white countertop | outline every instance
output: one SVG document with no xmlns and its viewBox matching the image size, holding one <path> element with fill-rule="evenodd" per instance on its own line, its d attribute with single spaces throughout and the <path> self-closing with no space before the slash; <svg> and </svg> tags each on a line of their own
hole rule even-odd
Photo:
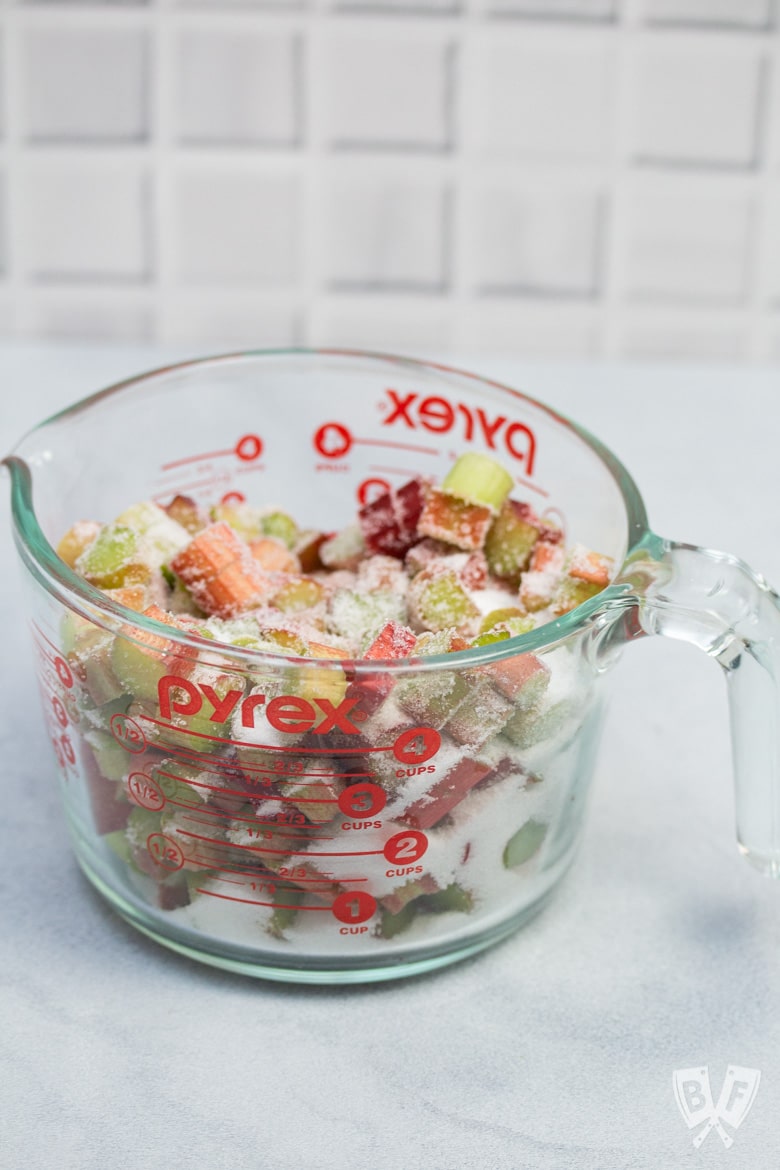
<svg viewBox="0 0 780 1170">
<path fill-rule="evenodd" d="M 170 954 L 131 930 L 102 903 L 72 862 L 53 781 L 49 746 L 40 734 L 30 646 L 20 612 L 22 591 L 9 534 L 7 488 L 0 503 L 0 618 L 4 648 L 0 693 L 5 814 L 2 832 L 4 924 L 0 1037 L 3 1116 L 0 1167 L 89 1169 L 189 1167 L 205 1170 L 526 1170 L 669 1170 L 684 1165 L 776 1170 L 780 1130 L 780 889 L 743 863 L 735 848 L 725 687 L 716 664 L 690 646 L 649 638 L 626 653 L 613 678 L 613 695 L 580 858 L 549 907 L 512 940 L 432 976 L 362 988 L 297 988 L 226 975 Z M 658 533 L 736 553 L 780 583 L 780 382 L 778 371 L 538 364 L 482 360 L 468 365 L 519 386 L 578 420 L 607 443 L 635 475 Z M 0 347 L 0 453 L 43 417 L 111 381 L 170 359 L 171 350 L 7 344 Z M 672 1070 L 707 1064 L 716 1095 L 730 1063 L 762 1071 L 756 1102 L 728 1152 L 714 1130 L 697 1151 L 674 1102 Z"/>
</svg>

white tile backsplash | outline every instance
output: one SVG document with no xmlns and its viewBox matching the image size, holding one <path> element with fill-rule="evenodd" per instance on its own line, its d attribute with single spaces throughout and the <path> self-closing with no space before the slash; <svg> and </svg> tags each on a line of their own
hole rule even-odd
<svg viewBox="0 0 780 1170">
<path fill-rule="evenodd" d="M 299 44 L 293 35 L 269 31 L 257 32 L 240 29 L 221 31 L 208 28 L 182 30 L 177 43 L 178 79 L 175 119 L 178 138 L 183 142 L 195 144 L 294 145 L 300 136 L 299 79 Z"/>
<path fill-rule="evenodd" d="M 325 134 L 329 143 L 336 148 L 350 148 L 442 151 L 449 145 L 451 138 L 448 97 L 449 93 L 450 54 L 447 40 L 417 40 L 409 34 L 388 33 L 378 38 L 340 33 L 335 23 L 325 47 L 322 78 Z"/>
<path fill-rule="evenodd" d="M 548 37 L 538 44 L 512 30 L 511 36 L 495 31 L 478 46 L 475 64 L 473 122 L 474 145 L 485 153 L 497 156 L 516 155 L 530 161 L 567 160 L 577 163 L 605 158 L 612 138 L 611 87 L 613 71 L 612 52 L 597 42 L 558 45 Z"/>
<path fill-rule="evenodd" d="M 586 192 L 571 193 L 557 189 L 531 191 L 509 185 L 484 187 L 473 195 L 471 211 L 473 218 L 469 233 L 474 249 L 472 269 L 476 289 L 483 293 L 553 295 L 591 297 L 597 292 L 602 209 L 598 195 Z"/>
<path fill-rule="evenodd" d="M 773 0 L 644 0 L 644 15 L 650 23 L 675 25 L 708 26 L 732 26 L 750 28 L 765 28 L 771 23 L 773 12 Z"/>
<path fill-rule="evenodd" d="M 99 157 L 83 161 L 30 159 L 19 176 L 22 196 L 19 208 L 24 271 L 32 280 L 90 282 L 138 282 L 150 276 L 148 178 L 144 169 L 132 162 L 111 162 Z"/>
<path fill-rule="evenodd" d="M 662 193 L 636 193 L 632 201 L 626 239 L 626 291 L 631 299 L 642 300 L 693 302 L 736 305 L 743 301 L 747 293 L 748 261 L 753 210 L 748 196 L 709 195 L 705 190 L 695 196 L 672 188 Z"/>
<path fill-rule="evenodd" d="M 326 282 L 333 289 L 425 290 L 442 292 L 446 284 L 447 192 L 441 183 L 420 183 L 402 169 L 397 177 L 379 177 L 369 181 L 353 178 L 330 183 L 325 196 L 326 218 L 323 233 L 326 249 Z"/>
<path fill-rule="evenodd" d="M 696 166 L 751 167 L 758 159 L 758 113 L 761 88 L 762 60 L 758 52 L 725 51 L 717 46 L 707 50 L 650 44 L 637 51 L 632 72 L 634 117 L 632 137 L 635 157 L 642 162 Z"/>
<path fill-rule="evenodd" d="M 288 287 L 293 283 L 298 273 L 299 260 L 298 231 L 300 208 L 299 181 L 295 175 L 209 168 L 182 167 L 174 179 L 171 216 L 175 253 L 176 277 L 184 284 L 233 284 Z"/>
<path fill-rule="evenodd" d="M 0 335 L 149 339 L 213 347 L 336 344 L 425 354 L 455 349 L 506 354 L 752 360 L 780 356 L 780 0 L 0 0 Z"/>
<path fill-rule="evenodd" d="M 146 33 L 140 30 L 90 27 L 69 28 L 62 24 L 26 30 L 23 44 L 25 132 L 31 142 L 130 142 L 145 139 L 149 128 L 148 108 L 152 98 Z"/>
</svg>

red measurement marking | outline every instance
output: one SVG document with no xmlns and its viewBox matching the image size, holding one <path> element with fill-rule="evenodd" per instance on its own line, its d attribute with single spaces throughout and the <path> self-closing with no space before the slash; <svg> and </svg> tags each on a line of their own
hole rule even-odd
<svg viewBox="0 0 780 1170">
<path fill-rule="evenodd" d="M 347 455 L 354 445 L 383 447 L 411 451 L 435 456 L 439 454 L 438 449 L 401 442 L 381 439 L 358 438 L 342 423 L 334 421 L 323 423 L 313 435 L 313 443 L 316 451 L 322 456 L 329 459 L 340 459 Z"/>
<path fill-rule="evenodd" d="M 415 477 L 418 472 L 414 469 L 404 469 L 379 465 L 370 465 L 370 470 L 373 471 L 399 475 L 411 478 Z"/>
<path fill-rule="evenodd" d="M 62 728 L 67 727 L 69 720 L 64 706 L 60 698 L 56 694 L 51 698 L 51 703 L 54 714 L 57 721 Z"/>
<path fill-rule="evenodd" d="M 117 743 L 133 754 L 138 754 L 144 751 L 147 745 L 143 731 L 136 721 L 124 715 L 117 713 L 112 716 L 110 722 L 111 732 Z"/>
<path fill-rule="evenodd" d="M 376 478 L 367 478 L 360 483 L 357 490 L 357 498 L 360 505 L 363 506 L 379 498 L 390 490 L 390 483 L 384 479 Z"/>
<path fill-rule="evenodd" d="M 375 914 L 377 907 L 377 900 L 371 895 L 362 891 L 340 893 L 335 899 L 331 908 L 334 917 L 339 921 L 346 924 L 357 924 L 365 922 Z"/>
<path fill-rule="evenodd" d="M 226 847 L 239 849 L 261 854 L 285 856 L 305 856 L 310 859 L 318 859 L 322 857 L 351 857 L 375 855 L 381 855 L 383 850 L 327 852 L 318 850 L 315 854 L 305 850 L 279 850 L 267 849 L 209 838 L 185 830 L 181 830 L 182 835 L 224 848 Z"/>
<path fill-rule="evenodd" d="M 169 837 L 161 833 L 149 834 L 146 843 L 148 852 L 153 861 L 162 868 L 171 872 L 179 871 L 184 864 L 185 858 L 178 844 Z"/>
<path fill-rule="evenodd" d="M 266 825 L 261 825 L 256 818 L 235 817 L 228 813 L 200 808 L 190 805 L 179 804 L 178 807 L 217 817 L 224 820 L 241 820 L 253 825 L 257 828 L 258 837 L 272 826 Z M 330 836 L 312 836 L 307 834 L 275 832 L 272 839 L 287 840 L 329 841 L 334 839 Z M 185 815 L 182 819 L 208 829 L 208 823 L 200 820 L 196 817 Z M 176 802 L 168 802 L 174 805 Z"/>
<path fill-rule="evenodd" d="M 438 449 L 399 442 L 375 439 L 363 439 L 356 438 L 352 441 L 356 445 L 373 446 L 399 449 L 435 456 L 439 455 Z"/>
<path fill-rule="evenodd" d="M 288 747 L 273 745 L 250 743 L 245 740 L 232 739 L 210 735 L 189 729 L 184 729 L 163 721 L 155 719 L 148 715 L 139 713 L 139 718 L 143 719 L 163 728 L 183 734 L 189 737 L 195 737 L 218 743 L 271 752 L 275 754 L 284 753 L 295 753 L 299 755 L 311 755 L 318 756 L 330 754 L 346 755 L 351 754 L 367 754 L 373 752 L 384 752 L 393 750 L 392 745 L 387 747 L 325 748 L 309 749 L 295 745 Z"/>
<path fill-rule="evenodd" d="M 242 493 L 234 490 L 225 493 L 221 498 L 220 503 L 223 505 L 228 505 L 233 503 L 238 504 L 242 504 L 246 502 L 246 496 Z"/>
<path fill-rule="evenodd" d="M 521 477 L 515 477 L 517 483 L 536 492 L 545 498 L 549 498 L 549 492 L 528 480 Z"/>
<path fill-rule="evenodd" d="M 313 906 L 283 905 L 278 903 L 262 901 L 253 899 L 239 898 L 235 896 L 220 894 L 206 889 L 198 888 L 196 892 L 200 893 L 213 897 L 245 904 L 267 906 L 276 909 L 290 909 L 306 911 L 329 911 L 330 907 Z"/>
<path fill-rule="evenodd" d="M 341 793 L 338 799 L 338 805 L 341 812 L 348 816 L 356 816 L 360 815 L 371 817 L 376 815 L 385 808 L 387 797 L 383 789 L 374 783 L 361 783 L 347 788 Z"/>
<path fill-rule="evenodd" d="M 67 689 L 71 689 L 74 684 L 74 680 L 72 672 L 69 665 L 62 657 L 59 656 L 54 659 L 54 665 L 58 676 L 60 680 Z"/>
<path fill-rule="evenodd" d="M 403 763 L 422 763 L 433 757 L 437 752 L 441 744 L 441 736 L 436 730 L 426 727 L 416 727 L 407 730 L 398 736 L 392 748 L 393 753 L 396 759 Z"/>
<path fill-rule="evenodd" d="M 55 645 L 37 623 L 31 622 L 32 628 L 37 631 L 37 632 L 46 644 L 48 646 L 54 651 L 55 655 L 60 656 L 61 652 L 58 646 Z"/>
<path fill-rule="evenodd" d="M 60 742 L 64 756 L 69 764 L 75 765 L 76 761 L 75 753 L 69 737 L 64 733 L 60 738 Z"/>
<path fill-rule="evenodd" d="M 233 448 L 189 456 L 166 464 L 161 466 L 161 470 L 165 471 L 188 464 L 226 456 L 235 455 L 243 461 L 251 461 L 259 457 L 263 449 L 263 442 L 259 436 L 252 434 L 247 434 L 240 438 Z"/>
<path fill-rule="evenodd" d="M 301 883 L 314 884 L 333 884 L 332 879 L 328 876 L 313 878 L 299 877 L 294 880 L 288 877 L 280 877 L 272 871 L 262 872 L 255 867 L 240 869 L 218 865 L 208 867 L 218 874 L 227 873 L 254 879 L 272 881 L 278 885 L 284 885 L 284 883 L 292 883 L 293 887 Z M 339 884 L 350 882 L 351 883 L 368 881 L 367 877 L 338 877 Z M 234 866 L 240 864 L 240 860 L 233 862 Z"/>
<path fill-rule="evenodd" d="M 129 797 L 139 807 L 154 811 L 158 811 L 164 807 L 166 799 L 158 783 L 152 778 L 142 772 L 135 772 L 128 775 L 127 788 Z"/>
<path fill-rule="evenodd" d="M 416 831 L 408 831 L 396 834 L 386 841 L 382 852 L 387 860 L 394 864 L 406 864 L 418 861 L 427 852 L 428 840 L 424 833 Z"/>
</svg>

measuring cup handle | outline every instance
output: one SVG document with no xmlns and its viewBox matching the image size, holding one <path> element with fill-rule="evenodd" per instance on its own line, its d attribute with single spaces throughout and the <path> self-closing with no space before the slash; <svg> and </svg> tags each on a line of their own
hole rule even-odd
<svg viewBox="0 0 780 1170">
<path fill-rule="evenodd" d="M 621 579 L 628 585 L 635 608 L 625 616 L 624 635 L 659 634 L 695 644 L 719 662 L 726 674 L 729 696 L 738 844 L 745 857 L 764 874 L 780 878 L 780 596 L 764 579 L 733 555 L 661 539 L 653 535 L 627 564 Z"/>
</svg>

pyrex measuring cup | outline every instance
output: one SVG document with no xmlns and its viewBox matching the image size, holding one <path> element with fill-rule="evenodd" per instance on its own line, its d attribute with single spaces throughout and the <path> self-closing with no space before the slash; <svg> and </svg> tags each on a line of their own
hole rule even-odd
<svg viewBox="0 0 780 1170">
<path fill-rule="evenodd" d="M 35 428 L 9 457 L 16 543 L 25 567 L 45 717 L 57 759 L 61 792 L 78 861 L 92 882 L 128 922 L 172 949 L 218 966 L 277 979 L 316 982 L 374 980 L 428 970 L 476 952 L 514 930 L 539 908 L 571 861 L 578 837 L 601 724 L 603 676 L 625 641 L 658 632 L 698 644 L 725 668 L 731 701 L 739 846 L 750 861 L 766 874 L 780 874 L 780 799 L 778 795 L 777 594 L 736 558 L 662 540 L 649 531 L 642 501 L 628 473 L 597 440 L 540 404 L 508 388 L 444 367 L 380 356 L 332 351 L 248 354 L 183 364 L 132 379 L 88 399 Z M 421 472 L 441 479 L 457 455 L 470 450 L 491 451 L 513 473 L 517 491 L 576 540 L 613 558 L 618 570 L 610 587 L 571 612 L 520 637 L 453 654 L 376 663 L 294 659 L 208 641 L 125 609 L 72 573 L 51 548 L 77 518 L 110 519 L 132 503 L 148 498 L 165 504 L 178 492 L 207 502 L 244 500 L 280 506 L 305 523 L 333 532 L 351 520 L 357 505 Z"/>
</svg>

